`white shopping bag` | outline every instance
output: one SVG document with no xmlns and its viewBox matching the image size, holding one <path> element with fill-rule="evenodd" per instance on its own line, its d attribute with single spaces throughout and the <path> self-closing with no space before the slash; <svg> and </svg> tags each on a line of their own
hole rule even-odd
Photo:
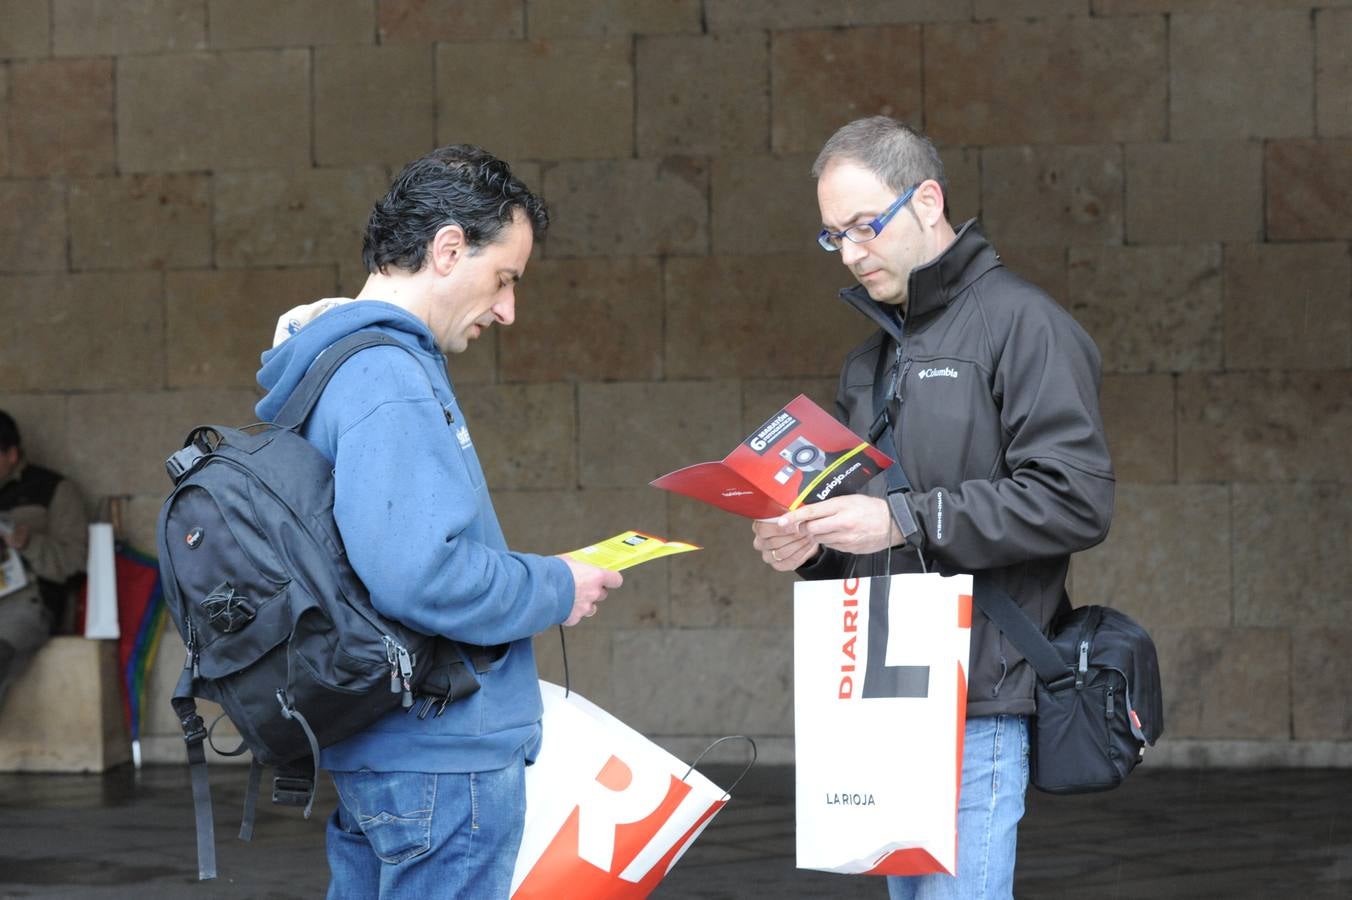
<svg viewBox="0 0 1352 900">
<path fill-rule="evenodd" d="M 87 638 L 100 639 L 116 639 L 120 637 L 113 525 L 106 523 L 89 523 L 88 530 L 86 609 L 84 634 Z"/>
<path fill-rule="evenodd" d="M 956 866 L 956 818 L 964 733 L 971 609 L 971 577 L 915 574 L 839 581 L 808 581 L 795 584 L 794 643 L 797 867 L 833 872 L 880 875 L 953 874 Z"/>
<path fill-rule="evenodd" d="M 543 743 L 535 764 L 526 769 L 526 823 L 512 884 L 512 900 L 567 897 L 571 900 L 636 900 L 647 897 L 730 797 L 697 771 L 577 694 L 542 680 L 540 686 L 544 702 Z"/>
</svg>

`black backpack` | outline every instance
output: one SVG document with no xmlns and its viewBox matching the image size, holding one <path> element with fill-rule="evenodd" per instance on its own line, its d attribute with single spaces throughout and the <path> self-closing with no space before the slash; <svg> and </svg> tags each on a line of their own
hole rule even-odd
<svg viewBox="0 0 1352 900">
<path fill-rule="evenodd" d="M 251 751 L 253 758 L 240 838 L 250 840 L 262 765 L 277 767 L 273 802 L 312 808 L 319 749 L 354 734 L 394 708 L 411 708 L 418 693 L 421 717 L 479 689 L 474 671 L 485 672 L 502 649 L 465 646 L 423 635 L 380 615 L 348 562 L 333 515 L 334 487 L 330 462 L 298 432 L 333 373 L 352 355 L 371 346 L 403 346 L 379 332 L 358 332 L 334 344 L 317 359 L 273 422 L 251 432 L 213 425 L 194 428 L 165 465 L 175 486 L 161 509 L 157 531 L 161 575 L 168 608 L 188 651 L 172 703 L 184 732 L 193 785 L 201 880 L 215 877 L 214 833 L 203 742 L 210 743 L 210 731 L 196 711 L 195 696 L 217 702 L 241 734 L 241 744 L 225 756 Z"/>
</svg>

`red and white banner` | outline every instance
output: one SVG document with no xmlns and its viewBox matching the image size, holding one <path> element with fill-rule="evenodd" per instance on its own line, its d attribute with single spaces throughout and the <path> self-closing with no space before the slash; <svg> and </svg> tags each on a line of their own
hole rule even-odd
<svg viewBox="0 0 1352 900">
<path fill-rule="evenodd" d="M 850 874 L 907 875 L 955 872 L 957 852 L 956 819 L 964 736 L 971 612 L 971 577 L 917 574 L 838 581 L 808 581 L 795 584 L 794 647 L 797 866 L 803 868 Z"/>
<path fill-rule="evenodd" d="M 729 798 L 727 794 L 698 772 L 590 702 L 551 683 L 540 682 L 544 702 L 543 743 L 536 762 L 526 770 L 526 824 L 512 884 L 512 900 L 558 900 L 639 900 L 648 896 Z"/>
</svg>

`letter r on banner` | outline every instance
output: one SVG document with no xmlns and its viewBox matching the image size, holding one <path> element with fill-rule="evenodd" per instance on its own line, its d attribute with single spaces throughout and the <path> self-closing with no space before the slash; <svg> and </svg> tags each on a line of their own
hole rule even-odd
<svg viewBox="0 0 1352 900">
<path fill-rule="evenodd" d="M 692 830 L 666 835 L 672 846 L 653 847 L 661 832 L 691 790 L 690 785 L 655 767 L 633 768 L 612 754 L 584 792 L 583 797 L 540 857 L 515 896 L 557 896 L 560 884 L 570 884 L 577 897 L 645 897 L 667 869 L 656 870 L 659 863 L 669 861 L 681 844 L 693 837 Z M 588 864 L 579 871 L 577 861 Z"/>
<path fill-rule="evenodd" d="M 527 799 L 526 824 L 513 874 L 512 900 L 645 900 L 726 801 L 728 795 L 699 773 L 578 695 L 568 695 L 563 687 L 541 682 L 545 738 L 535 765 L 526 770 Z"/>
<path fill-rule="evenodd" d="M 579 806 L 578 857 L 607 872 L 619 872 L 655 834 L 656 826 L 650 832 L 639 834 L 623 827 L 646 820 L 673 799 L 677 805 L 689 788 L 681 782 L 676 782 L 679 796 L 671 797 L 672 779 L 668 774 L 653 768 L 635 770 L 612 754 L 590 786 L 591 790 Z M 614 866 L 618 840 L 623 843 L 637 846 L 620 846 L 621 864 Z"/>
</svg>

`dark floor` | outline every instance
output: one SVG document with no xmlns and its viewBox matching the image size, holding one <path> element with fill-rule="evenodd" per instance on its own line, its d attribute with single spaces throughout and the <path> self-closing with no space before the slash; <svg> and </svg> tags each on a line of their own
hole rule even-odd
<svg viewBox="0 0 1352 900">
<path fill-rule="evenodd" d="M 1028 813 L 1022 826 L 1016 892 L 1019 898 L 1352 898 L 1352 771 L 1152 771 L 1143 768 L 1114 793 L 1067 798 L 1030 793 Z M 101 776 L 0 775 L 0 897 L 147 898 L 297 898 L 322 896 L 326 882 L 322 813 L 305 822 L 296 810 L 261 804 L 255 840 L 245 845 L 234 838 L 247 769 L 219 766 L 213 769 L 220 876 L 215 882 L 197 883 L 190 793 L 184 768 L 151 766 L 137 774 L 126 768 Z M 762 765 L 745 779 L 733 798 L 652 896 L 656 898 L 885 898 L 882 879 L 830 875 L 794 869 L 792 769 Z M 326 811 L 333 804 L 326 784 L 316 807 Z M 711 765 L 707 773 L 719 784 L 729 773 Z"/>
</svg>

